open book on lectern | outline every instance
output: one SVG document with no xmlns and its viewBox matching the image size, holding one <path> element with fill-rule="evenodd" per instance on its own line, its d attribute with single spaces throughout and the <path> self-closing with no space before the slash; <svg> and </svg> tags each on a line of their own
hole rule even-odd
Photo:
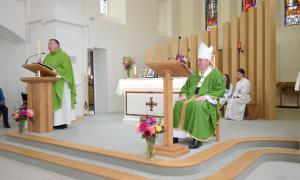
<svg viewBox="0 0 300 180">
<path fill-rule="evenodd" d="M 47 68 L 48 69 L 53 71 L 54 69 L 42 63 L 31 63 L 34 64 L 38 64 Z"/>
</svg>

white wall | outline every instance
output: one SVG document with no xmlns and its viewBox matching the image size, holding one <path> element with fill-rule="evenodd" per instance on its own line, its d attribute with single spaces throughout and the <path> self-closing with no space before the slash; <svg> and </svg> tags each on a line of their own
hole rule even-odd
<svg viewBox="0 0 300 180">
<path fill-rule="evenodd" d="M 0 0 L 0 26 L 2 26 L 6 28 L 12 32 L 17 36 L 22 39 L 25 39 L 25 17 L 24 19 L 25 13 L 25 8 L 24 1 L 16 0 Z"/>
<path fill-rule="evenodd" d="M 300 59 L 299 55 L 300 39 L 300 25 L 290 26 L 284 26 L 284 1 L 277 0 L 276 3 L 276 30 L 276 72 L 277 78 L 276 78 L 278 82 L 295 82 L 298 72 L 300 72 Z"/>
<path fill-rule="evenodd" d="M 89 24 L 89 29 L 90 33 L 89 40 L 89 47 L 94 48 L 99 48 L 107 50 L 107 57 L 108 61 L 107 68 L 109 70 L 107 75 L 108 81 L 107 87 L 108 93 L 108 111 L 118 111 L 123 109 L 122 97 L 116 96 L 115 92 L 117 86 L 118 80 L 124 77 L 124 71 L 121 65 L 121 60 L 123 56 L 132 56 L 136 57 L 138 70 L 144 66 L 145 58 L 146 60 L 145 53 L 146 48 L 159 44 L 163 39 L 159 37 L 158 26 L 158 9 L 157 0 L 127 0 L 126 3 L 127 10 L 126 11 L 126 25 L 110 21 L 97 14 L 98 10 L 94 5 L 97 0 L 92 0 L 87 2 L 86 7 L 90 7 L 87 12 L 88 16 L 96 16 Z"/>
<path fill-rule="evenodd" d="M 6 103 L 9 109 L 10 113 L 15 109 L 12 107 L 19 107 L 22 103 L 21 94 L 25 89 L 25 84 L 19 80 L 22 77 L 30 75 L 22 66 L 25 61 L 26 53 L 25 42 L 16 42 L 9 39 L 4 38 L 0 36 L 0 72 L 1 82 L 0 86 L 3 90 L 6 98 Z"/>
<path fill-rule="evenodd" d="M 109 70 L 107 68 L 108 59 L 107 58 L 107 51 L 103 49 L 97 48 L 93 49 L 94 55 L 94 69 L 97 71 L 94 71 L 94 88 L 95 108 L 95 113 L 106 112 L 108 111 L 108 105 L 107 103 L 109 99 L 107 95 L 108 94 L 107 85 L 108 84 L 110 83 L 108 78 L 107 75 Z"/>
</svg>

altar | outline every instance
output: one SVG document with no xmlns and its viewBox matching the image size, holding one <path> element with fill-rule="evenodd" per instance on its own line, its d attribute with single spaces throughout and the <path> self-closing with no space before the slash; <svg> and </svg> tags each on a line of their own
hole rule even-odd
<svg viewBox="0 0 300 180">
<path fill-rule="evenodd" d="M 150 115 L 158 117 L 163 117 L 163 78 L 140 78 L 136 79 L 120 79 L 118 83 L 116 94 L 120 96 L 123 95 L 124 101 L 124 115 L 123 122 L 127 124 L 134 124 L 140 120 L 140 116 L 146 115 Z M 173 78 L 173 105 L 179 99 L 179 95 L 181 88 L 185 83 L 187 79 L 186 77 L 181 77 L 179 78 Z"/>
</svg>

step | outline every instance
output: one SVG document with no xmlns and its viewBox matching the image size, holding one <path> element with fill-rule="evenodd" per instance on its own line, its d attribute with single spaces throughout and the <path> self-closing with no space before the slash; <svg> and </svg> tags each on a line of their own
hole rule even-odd
<svg viewBox="0 0 300 180">
<path fill-rule="evenodd" d="M 97 166 L 83 162 L 74 160 L 59 156 L 53 155 L 38 151 L 32 150 L 11 145 L 3 143 L 0 143 L 0 154 L 4 155 L 9 158 L 16 159 L 20 160 L 21 159 L 27 163 L 30 162 L 30 164 L 52 170 L 52 171 L 72 177 L 80 179 L 99 179 L 100 177 L 112 179 L 126 179 L 130 180 L 137 179 L 148 179 L 145 177 L 140 176 L 104 167 Z"/>
<path fill-rule="evenodd" d="M 198 174 L 204 169 L 218 162 L 239 149 L 245 149 L 251 147 L 277 147 L 297 149 L 299 148 L 300 139 L 294 138 L 246 138 L 221 142 L 205 150 L 196 153 L 184 159 L 171 159 L 156 158 L 150 161 L 146 160 L 144 156 L 139 156 L 118 151 L 114 151 L 102 148 L 73 143 L 54 139 L 30 135 L 19 135 L 15 133 L 10 133 L 7 137 L 8 140 L 14 142 L 50 150 L 94 160 L 101 162 L 111 163 L 111 164 L 145 172 L 167 176 L 180 176 L 194 174 Z"/>
<path fill-rule="evenodd" d="M 237 158 L 237 159 L 227 165 L 212 175 L 204 178 L 199 179 L 202 180 L 222 180 L 237 179 L 235 180 L 241 179 L 245 179 L 256 167 L 265 162 L 272 161 L 286 161 L 291 162 L 300 163 L 300 151 L 298 150 L 286 149 L 259 149 L 261 150 L 256 150 L 250 151 Z"/>
</svg>

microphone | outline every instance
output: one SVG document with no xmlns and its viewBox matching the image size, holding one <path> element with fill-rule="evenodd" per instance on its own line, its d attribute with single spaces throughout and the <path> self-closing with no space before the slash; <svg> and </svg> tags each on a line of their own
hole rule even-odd
<svg viewBox="0 0 300 180">
<path fill-rule="evenodd" d="M 181 59 L 180 54 L 180 46 L 181 36 L 179 36 L 178 39 L 178 50 L 177 54 L 175 58 L 176 60 L 180 60 Z"/>
<path fill-rule="evenodd" d="M 25 64 L 27 64 L 29 59 L 36 56 L 43 54 L 47 54 L 44 52 L 40 53 L 38 53 L 28 57 L 26 60 Z"/>
</svg>

